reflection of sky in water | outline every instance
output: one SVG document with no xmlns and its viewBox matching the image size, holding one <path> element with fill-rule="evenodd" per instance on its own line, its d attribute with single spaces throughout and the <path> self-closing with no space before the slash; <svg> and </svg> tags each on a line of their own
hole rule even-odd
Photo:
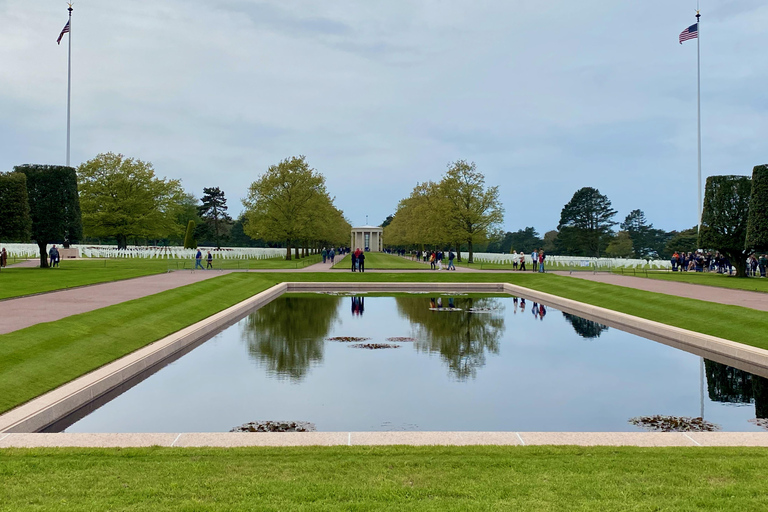
<svg viewBox="0 0 768 512">
<path fill-rule="evenodd" d="M 700 410 L 700 357 L 611 328 L 592 338 L 580 337 L 561 312 L 548 307 L 544 319 L 531 313 L 533 303 L 528 300 L 524 311 L 509 298 L 490 299 L 496 313 L 430 312 L 430 295 L 404 297 L 365 297 L 363 315 L 353 310 L 351 297 L 280 298 L 217 336 L 68 428 L 67 432 L 221 432 L 254 420 L 300 420 L 314 422 L 320 431 L 414 430 L 547 431 L 637 431 L 627 420 L 632 417 L 658 414 L 697 417 Z M 704 418 L 732 431 L 762 430 L 747 420 L 755 418 L 755 406 L 710 401 L 705 383 Z M 389 336 L 418 336 L 418 342 L 399 342 L 402 348 L 391 350 L 364 350 L 324 339 L 336 336 L 370 337 L 372 343 L 385 343 Z M 456 306 L 466 308 L 469 297 L 456 297 Z"/>
</svg>

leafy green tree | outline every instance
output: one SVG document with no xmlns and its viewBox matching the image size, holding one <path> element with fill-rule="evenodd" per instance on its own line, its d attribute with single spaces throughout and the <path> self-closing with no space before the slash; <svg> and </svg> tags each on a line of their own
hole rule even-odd
<svg viewBox="0 0 768 512">
<path fill-rule="evenodd" d="M 582 337 L 588 339 L 597 339 L 605 331 L 609 329 L 608 326 L 578 316 L 563 312 L 564 318 L 570 323 L 577 334 Z"/>
<path fill-rule="evenodd" d="M 707 248 L 716 250 L 727 257 L 735 268 L 737 277 L 746 277 L 746 259 L 748 255 L 745 247 L 750 198 L 752 187 L 750 176 L 711 176 L 707 178 L 702 216 L 702 226 L 699 235 L 699 248 Z"/>
<path fill-rule="evenodd" d="M 119 248 L 125 248 L 130 238 L 148 240 L 165 237 L 178 231 L 177 218 L 184 203 L 185 194 L 179 181 L 157 178 L 151 163 L 113 153 L 103 153 L 80 165 L 78 171 L 83 221 L 86 234 L 92 237 L 115 237 Z"/>
<path fill-rule="evenodd" d="M 23 173 L 15 172 L 11 173 L 0 173 L 0 207 L 3 211 L 0 215 L 0 240 L 25 242 L 30 239 L 32 221 L 30 215 L 30 209 L 28 201 L 26 177 Z"/>
<path fill-rule="evenodd" d="M 559 232 L 558 240 L 562 247 L 572 254 L 590 256 L 600 256 L 600 253 L 608 243 L 612 235 L 612 227 L 617 224 L 612 220 L 616 213 L 611 207 L 611 203 L 607 196 L 600 194 L 599 190 L 589 187 L 585 187 L 578 190 L 562 210 L 558 228 Z"/>
<path fill-rule="evenodd" d="M 203 196 L 200 200 L 202 205 L 198 207 L 198 214 L 212 229 L 215 240 L 216 247 L 220 249 L 220 243 L 221 237 L 227 227 L 231 226 L 233 220 L 226 212 L 228 208 L 226 203 L 227 201 L 224 193 L 219 187 L 203 188 Z"/>
<path fill-rule="evenodd" d="M 558 248 L 558 236 L 559 234 L 557 230 L 550 230 L 544 234 L 542 246 L 546 254 L 551 255 L 555 255 L 559 253 Z"/>
<path fill-rule="evenodd" d="M 176 206 L 176 213 L 175 218 L 176 230 L 172 233 L 170 238 L 177 241 L 177 245 L 183 245 L 187 227 L 190 220 L 194 221 L 196 228 L 195 235 L 197 239 L 197 227 L 204 223 L 198 214 L 199 201 L 194 194 L 184 193 L 179 197 L 179 201 Z"/>
<path fill-rule="evenodd" d="M 446 200 L 448 208 L 443 220 L 449 231 L 450 239 L 466 243 L 468 248 L 468 263 L 473 263 L 473 247 L 475 243 L 485 240 L 490 231 L 503 222 L 503 208 L 500 202 L 498 186 L 486 187 L 484 175 L 477 171 L 475 162 L 468 163 L 462 159 L 449 164 L 447 173 L 438 185 L 442 197 Z"/>
<path fill-rule="evenodd" d="M 308 165 L 304 155 L 283 160 L 277 165 L 273 165 L 256 181 L 251 184 L 247 198 L 243 201 L 246 211 L 247 222 L 244 226 L 245 233 L 253 238 L 286 243 L 286 259 L 291 260 L 291 248 L 295 246 L 297 258 L 299 245 L 303 239 L 313 238 L 310 221 L 316 213 L 318 194 L 327 198 L 324 177 Z"/>
<path fill-rule="evenodd" d="M 14 171 L 23 173 L 26 177 L 27 193 L 32 223 L 31 237 L 38 245 L 40 253 L 40 268 L 48 268 L 47 245 L 51 243 L 76 242 L 82 238 L 83 228 L 78 191 L 77 176 L 74 167 L 26 164 L 14 167 Z"/>
<path fill-rule="evenodd" d="M 748 224 L 747 222 L 746 248 L 750 251 L 768 252 L 768 165 L 754 166 L 752 178 L 752 186 L 750 198 Z"/>
<path fill-rule="evenodd" d="M 665 246 L 670 237 L 668 233 L 663 230 L 653 228 L 652 224 L 648 224 L 643 210 L 636 209 L 626 216 L 625 220 L 620 225 L 620 229 L 628 233 L 632 241 L 635 255 L 641 258 L 654 258 L 664 255 L 665 251 Z"/>
<path fill-rule="evenodd" d="M 383 222 L 382 221 L 381 227 L 384 228 L 388 226 L 392 222 L 394 218 L 394 214 L 390 215 L 389 214 Z"/>
<path fill-rule="evenodd" d="M 675 251 L 680 252 L 695 252 L 698 248 L 698 226 L 693 227 L 680 232 L 674 231 L 668 233 L 669 238 L 665 245 L 664 253 L 666 257 L 670 257 Z"/>
<path fill-rule="evenodd" d="M 197 243 L 195 239 L 195 220 L 189 220 L 188 222 L 186 231 L 184 239 L 184 245 L 183 245 L 185 249 L 193 249 L 197 248 Z"/>
<path fill-rule="evenodd" d="M 507 253 L 514 249 L 517 252 L 522 251 L 525 253 L 529 253 L 536 249 L 543 248 L 543 241 L 537 231 L 532 227 L 527 227 L 512 233 L 507 233 L 507 239 L 509 243 L 509 248 L 506 247 L 507 241 L 505 240 L 504 248 Z"/>
<path fill-rule="evenodd" d="M 624 231 L 620 231 L 607 246 L 606 250 L 606 254 L 614 258 L 628 258 L 634 256 L 633 242 L 628 232 Z"/>
</svg>

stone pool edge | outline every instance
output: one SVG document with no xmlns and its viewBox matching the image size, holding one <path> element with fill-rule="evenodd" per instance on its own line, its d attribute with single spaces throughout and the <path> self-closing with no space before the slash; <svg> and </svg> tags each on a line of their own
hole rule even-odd
<svg viewBox="0 0 768 512">
<path fill-rule="evenodd" d="M 293 434 L 257 434 L 260 439 L 236 438 L 245 434 L 213 433 L 142 434 L 103 434 L 33 433 L 76 410 L 125 382 L 220 329 L 234 323 L 250 312 L 288 292 L 447 292 L 506 293 L 544 302 L 555 308 L 595 320 L 607 322 L 665 343 L 697 349 L 747 363 L 768 371 L 768 351 L 644 319 L 507 283 L 303 283 L 280 283 L 242 302 L 140 349 L 16 408 L 0 416 L 0 447 L 23 446 L 110 446 L 143 446 L 148 445 L 183 446 L 177 442 L 183 438 L 185 446 L 241 446 L 248 439 L 247 446 L 288 446 L 312 444 L 352 444 L 353 437 L 361 444 L 551 444 L 653 446 L 768 446 L 768 433 L 658 433 L 628 432 L 580 433 L 558 432 L 532 433 L 426 432 L 305 433 Z M 720 444 L 711 444 L 709 438 L 696 442 L 697 436 L 713 434 Z M 331 442 L 340 435 L 347 436 L 347 443 Z"/>
</svg>

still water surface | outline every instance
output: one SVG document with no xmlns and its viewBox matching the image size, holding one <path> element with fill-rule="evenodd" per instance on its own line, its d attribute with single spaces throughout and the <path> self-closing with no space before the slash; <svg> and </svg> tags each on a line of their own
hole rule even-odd
<svg viewBox="0 0 768 512">
<path fill-rule="evenodd" d="M 225 432 L 244 423 L 259 420 L 310 421 L 321 431 L 639 431 L 628 419 L 652 414 L 699 417 L 703 399 L 704 418 L 729 431 L 761 431 L 755 423 L 756 414 L 764 418 L 768 412 L 768 386 L 765 379 L 707 360 L 701 396 L 700 357 L 534 303 L 515 303 L 511 297 L 441 296 L 445 310 L 451 299 L 458 311 L 435 311 L 438 295 L 415 295 L 391 297 L 313 295 L 283 295 L 65 429 L 69 432 Z M 327 340 L 339 336 L 367 337 L 370 343 L 388 343 L 389 337 L 413 337 L 414 342 L 398 342 L 401 348 L 378 350 L 351 348 L 351 344 Z"/>
</svg>

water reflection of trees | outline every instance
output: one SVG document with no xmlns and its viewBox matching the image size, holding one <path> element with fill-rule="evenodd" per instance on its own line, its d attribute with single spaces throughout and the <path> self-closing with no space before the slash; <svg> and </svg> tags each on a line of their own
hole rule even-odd
<svg viewBox="0 0 768 512">
<path fill-rule="evenodd" d="M 705 360 L 705 368 L 707 379 L 708 395 L 712 401 L 732 403 L 754 403 L 756 418 L 768 418 L 768 379 L 722 364 L 713 361 Z"/>
<path fill-rule="evenodd" d="M 460 380 L 475 378 L 477 370 L 485 365 L 486 353 L 498 354 L 499 349 L 499 341 L 505 329 L 502 313 L 504 306 L 497 298 L 455 298 L 455 306 L 464 310 L 459 312 L 445 312 L 431 311 L 428 299 L 411 297 L 396 297 L 398 312 L 409 319 L 414 326 L 417 350 L 421 352 L 439 353 L 441 357 L 447 364 L 451 373 Z M 468 308 L 498 309 L 493 313 L 467 313 Z"/>
<path fill-rule="evenodd" d="M 296 381 L 303 379 L 311 365 L 322 361 L 324 340 L 327 336 L 333 323 L 338 319 L 338 313 L 341 297 L 328 296 L 308 297 L 282 297 L 265 305 L 247 317 L 242 327 L 242 339 L 247 343 L 250 356 L 266 366 L 269 372 Z"/>
<path fill-rule="evenodd" d="M 579 336 L 589 339 L 598 338 L 604 331 L 608 330 L 608 326 L 574 315 L 563 312 L 564 317 L 568 321 Z"/>
</svg>

